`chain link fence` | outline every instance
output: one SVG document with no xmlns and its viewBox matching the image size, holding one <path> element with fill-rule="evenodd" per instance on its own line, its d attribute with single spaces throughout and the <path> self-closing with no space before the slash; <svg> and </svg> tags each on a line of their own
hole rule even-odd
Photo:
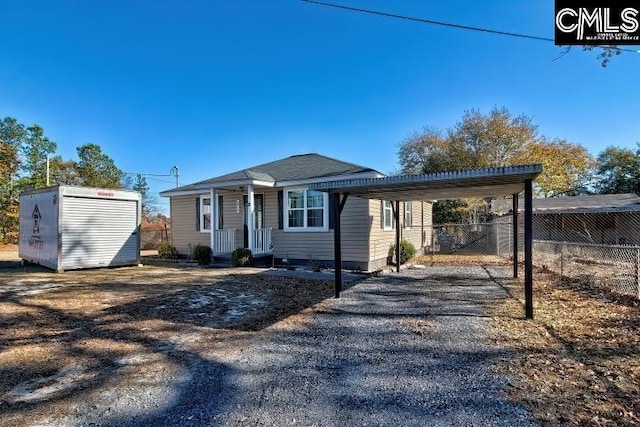
<svg viewBox="0 0 640 427">
<path fill-rule="evenodd" d="M 613 290 L 627 294 L 635 295 L 640 299 L 640 247 L 633 246 L 604 245 L 580 243 L 541 241 L 534 241 L 534 263 L 538 265 L 558 273 L 565 277 L 573 278 L 592 285 L 601 285 Z"/>
<path fill-rule="evenodd" d="M 640 212 L 601 212 L 591 213 L 533 214 L 533 261 L 536 266 L 549 269 L 567 278 L 579 280 L 594 285 L 604 286 L 611 290 L 640 297 Z M 435 224 L 430 229 L 433 244 L 427 248 L 427 252 L 446 253 L 495 255 L 508 259 L 513 259 L 513 235 L 512 216 L 506 216 L 489 223 L 475 224 Z M 524 254 L 524 219 L 522 214 L 519 218 L 518 237 L 518 260 L 522 262 Z"/>
<path fill-rule="evenodd" d="M 504 231 L 497 223 L 477 223 L 475 224 L 437 224 L 427 228 L 427 233 L 431 234 L 433 244 L 427 248 L 428 252 L 451 254 L 453 253 L 466 254 L 489 254 L 500 255 L 500 253 L 505 251 L 504 244 L 508 242 L 511 236 L 503 236 L 499 239 L 497 233 Z"/>
</svg>

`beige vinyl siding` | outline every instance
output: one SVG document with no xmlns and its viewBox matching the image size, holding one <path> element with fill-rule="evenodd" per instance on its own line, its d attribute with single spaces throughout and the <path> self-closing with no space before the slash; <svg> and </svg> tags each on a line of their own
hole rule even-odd
<svg viewBox="0 0 640 427">
<path fill-rule="evenodd" d="M 373 270 L 386 264 L 389 248 L 395 243 L 395 230 L 384 231 L 382 227 L 381 208 L 382 202 L 378 200 L 368 200 L 352 196 L 347 199 L 341 218 L 343 262 L 347 265 L 352 263 L 368 270 Z M 278 191 L 282 188 L 266 188 L 256 187 L 255 194 L 264 194 L 264 226 L 273 228 L 274 257 L 279 258 L 323 262 L 332 262 L 334 258 L 333 243 L 334 235 L 333 230 L 314 232 L 297 232 L 278 229 Z M 187 254 L 189 245 L 202 244 L 210 245 L 210 233 L 196 230 L 196 195 L 171 197 L 170 204 L 173 243 L 181 254 Z M 430 245 L 431 203 L 424 202 L 412 202 L 413 212 L 411 230 L 401 228 L 401 235 L 413 243 L 419 251 L 425 246 Z M 225 229 L 236 228 L 236 247 L 243 246 L 244 218 L 243 191 L 221 191 L 217 193 L 223 197 L 223 225 Z M 401 203 L 401 222 L 404 223 L 404 204 Z M 238 213 L 237 200 L 241 205 Z M 208 197 L 206 193 L 201 196 Z"/>
<path fill-rule="evenodd" d="M 392 246 L 395 240 L 395 229 L 387 230 L 383 230 L 383 203 L 379 200 L 372 199 L 368 201 L 369 207 L 369 212 L 372 219 L 369 232 L 370 239 L 369 262 L 379 266 L 385 265 L 389 252 L 390 247 Z"/>
<path fill-rule="evenodd" d="M 209 197 L 209 193 L 204 193 L 200 195 L 176 196 L 170 198 L 170 208 L 172 228 L 172 238 L 173 244 L 181 254 L 187 254 L 189 250 L 189 245 L 194 246 L 197 244 L 201 244 L 210 246 L 211 238 L 209 231 L 202 232 L 198 231 L 196 227 L 197 222 L 196 215 L 196 199 L 199 197 Z M 224 199 L 223 204 L 223 225 L 224 229 L 228 229 L 232 228 L 236 229 L 236 247 L 242 246 L 243 240 L 243 212 L 242 208 L 243 196 L 242 192 L 218 191 L 218 195 L 222 195 Z M 240 213 L 237 213 L 237 209 L 236 200 L 240 199 Z"/>
<path fill-rule="evenodd" d="M 424 248 L 431 245 L 431 227 L 432 204 L 428 202 L 412 201 L 412 215 L 413 219 L 410 230 L 403 226 L 401 230 L 401 237 L 406 239 L 416 247 L 418 255 L 424 253 Z M 401 222 L 404 222 L 404 203 L 401 202 Z"/>
<path fill-rule="evenodd" d="M 369 212 L 369 204 L 368 200 L 352 196 L 348 198 L 341 216 L 342 254 L 344 260 L 350 260 L 362 262 L 368 261 L 369 257 L 369 234 L 370 226 L 373 220 Z"/>
<path fill-rule="evenodd" d="M 176 196 L 170 198 L 170 210 L 172 233 L 172 240 L 173 244 L 181 254 L 187 254 L 189 249 L 189 245 L 202 244 L 210 245 L 210 233 L 197 231 L 196 226 L 196 196 L 188 195 L 190 196 Z"/>
<path fill-rule="evenodd" d="M 278 204 L 277 197 L 278 189 L 265 189 L 263 193 L 264 193 L 264 226 L 267 228 L 272 228 L 275 233 L 278 229 Z"/>
<path fill-rule="evenodd" d="M 303 232 L 279 230 L 277 215 L 277 193 L 274 193 L 273 200 L 266 198 L 265 203 L 268 207 L 267 213 L 275 212 L 273 225 L 274 231 L 273 235 L 275 243 L 274 257 L 281 258 L 315 261 L 334 261 L 334 230 L 315 232 Z M 368 212 L 368 205 L 366 200 L 350 196 L 345 204 L 341 217 L 342 253 L 344 262 L 366 263 L 368 259 L 368 234 L 370 218 Z"/>
<path fill-rule="evenodd" d="M 380 200 L 369 200 L 369 209 L 372 219 L 370 230 L 370 240 L 369 261 L 371 265 L 370 269 L 378 268 L 386 264 L 390 249 L 395 243 L 395 219 L 394 222 L 394 228 L 386 231 L 383 227 L 383 202 Z M 408 230 L 404 225 L 405 213 L 404 201 L 400 203 L 400 208 L 401 238 L 406 239 L 416 247 L 418 255 L 424 252 L 424 247 L 431 244 L 431 233 L 430 229 L 432 214 L 432 204 L 429 202 L 411 201 L 412 211 L 412 221 L 411 226 Z"/>
</svg>

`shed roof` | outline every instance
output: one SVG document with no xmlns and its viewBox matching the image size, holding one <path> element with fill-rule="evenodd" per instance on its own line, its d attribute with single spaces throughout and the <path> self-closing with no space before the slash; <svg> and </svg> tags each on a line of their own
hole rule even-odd
<svg viewBox="0 0 640 427">
<path fill-rule="evenodd" d="M 365 198 L 385 200 L 423 200 L 454 199 L 466 197 L 479 197 L 517 194 L 524 190 L 524 180 L 534 180 L 542 171 L 542 164 L 532 164 L 456 171 L 415 175 L 397 176 L 377 178 L 363 178 L 311 184 L 309 188 L 313 190 L 346 193 Z"/>
<path fill-rule="evenodd" d="M 567 197 L 549 198 L 533 199 L 533 211 L 537 214 L 594 213 L 621 212 L 640 212 L 640 197 L 633 193 L 627 193 L 623 194 L 587 195 Z M 492 210 L 497 211 L 508 212 L 511 208 L 511 204 L 510 200 L 502 201 L 496 200 L 492 205 Z"/>
</svg>

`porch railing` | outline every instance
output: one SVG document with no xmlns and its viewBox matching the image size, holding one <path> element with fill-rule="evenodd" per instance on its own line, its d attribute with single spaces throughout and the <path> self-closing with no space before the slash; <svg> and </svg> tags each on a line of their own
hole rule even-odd
<svg viewBox="0 0 640 427">
<path fill-rule="evenodd" d="M 272 228 L 263 228 L 259 229 L 253 229 L 253 240 L 254 248 L 252 248 L 252 254 L 258 254 L 269 253 L 273 251 L 272 245 Z"/>
<path fill-rule="evenodd" d="M 230 253 L 234 251 L 236 247 L 235 238 L 236 240 L 236 229 L 224 229 L 220 230 L 215 230 L 214 237 L 215 241 L 216 254 L 226 253 Z"/>
</svg>

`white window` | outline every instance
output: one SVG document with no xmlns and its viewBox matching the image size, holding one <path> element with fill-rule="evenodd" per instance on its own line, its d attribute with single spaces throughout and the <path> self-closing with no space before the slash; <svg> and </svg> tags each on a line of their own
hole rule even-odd
<svg viewBox="0 0 640 427">
<path fill-rule="evenodd" d="M 201 196 L 200 199 L 199 213 L 199 217 L 197 220 L 199 224 L 201 232 L 209 232 L 211 229 L 211 220 L 212 216 L 211 201 L 210 197 Z M 218 211 L 218 229 L 221 230 L 223 229 L 223 217 L 222 212 L 223 200 L 223 196 L 219 195 L 217 207 Z"/>
<path fill-rule="evenodd" d="M 391 201 L 383 201 L 383 229 L 386 230 L 391 230 L 395 227 L 394 226 L 392 203 Z"/>
<path fill-rule="evenodd" d="M 410 229 L 412 224 L 412 202 L 404 202 L 404 225 L 405 229 Z"/>
<path fill-rule="evenodd" d="M 208 197 L 200 197 L 200 216 L 199 220 L 200 224 L 200 231 L 211 231 L 211 199 Z"/>
<path fill-rule="evenodd" d="M 303 189 L 287 189 L 285 193 L 286 209 L 284 213 L 284 220 L 285 230 L 298 231 L 324 231 L 328 230 L 328 194 L 326 193 Z"/>
</svg>

